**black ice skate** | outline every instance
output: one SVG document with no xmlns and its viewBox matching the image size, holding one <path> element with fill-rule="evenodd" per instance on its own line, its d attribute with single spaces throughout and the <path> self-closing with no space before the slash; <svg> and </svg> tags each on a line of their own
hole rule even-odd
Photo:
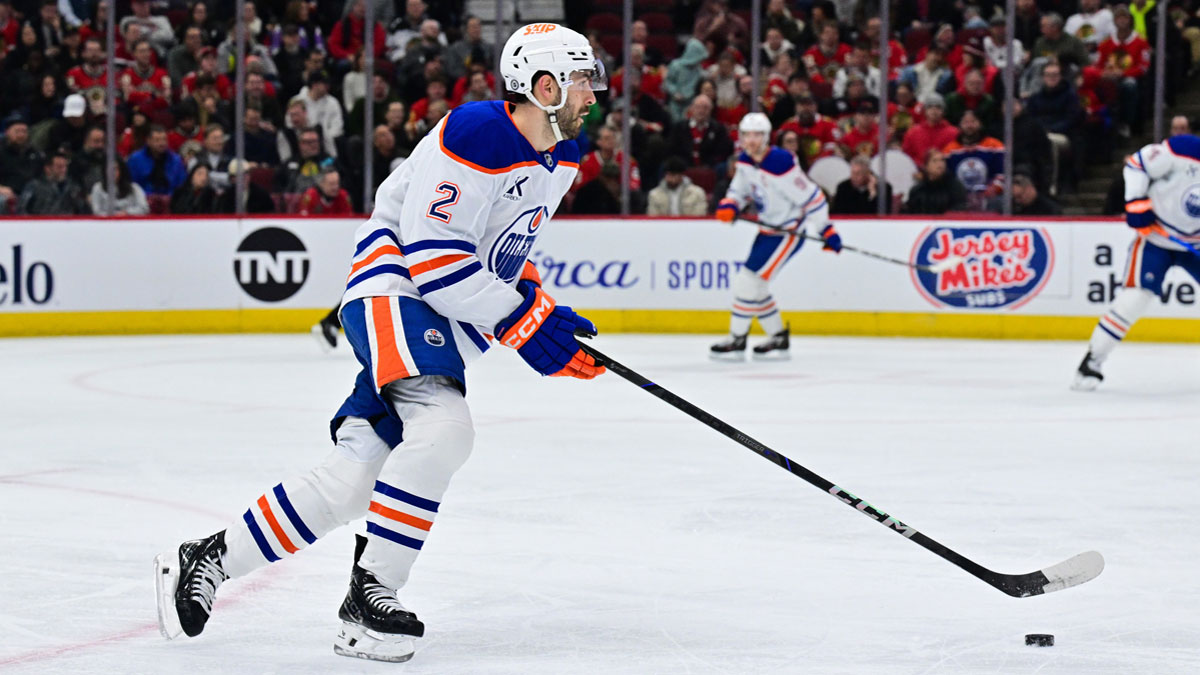
<svg viewBox="0 0 1200 675">
<path fill-rule="evenodd" d="M 211 612 L 216 591 L 228 577 L 223 568 L 223 557 L 225 553 L 224 530 L 204 539 L 184 542 L 175 553 L 160 554 L 155 560 L 155 574 L 160 632 L 166 639 L 173 639 L 183 633 L 193 638 L 202 632 Z"/>
<path fill-rule="evenodd" d="M 312 326 L 311 332 L 317 340 L 321 347 L 327 351 L 336 348 L 338 336 L 339 328 L 335 321 L 336 314 L 331 313 Z"/>
<path fill-rule="evenodd" d="M 713 345 L 710 350 L 710 357 L 716 360 L 735 361 L 743 360 L 745 356 L 746 344 L 746 335 L 737 336 L 733 335 L 730 340 Z"/>
<path fill-rule="evenodd" d="M 764 342 L 754 347 L 752 356 L 757 360 L 786 360 L 790 358 L 789 349 L 789 337 L 790 327 L 785 327 L 782 331 L 771 336 Z"/>
<path fill-rule="evenodd" d="M 1093 391 L 1104 379 L 1103 375 L 1100 371 L 1100 364 L 1089 351 L 1085 356 L 1078 368 L 1072 385 L 1072 389 L 1080 391 Z"/>
<path fill-rule="evenodd" d="M 424 625 L 413 613 L 406 610 L 396 597 L 394 590 L 381 584 L 372 573 L 357 564 L 367 540 L 360 535 L 357 541 L 354 564 L 348 593 L 337 614 L 344 622 L 335 640 L 334 650 L 338 655 L 390 662 L 402 662 L 410 660 L 414 653 L 414 640 L 424 635 Z"/>
</svg>

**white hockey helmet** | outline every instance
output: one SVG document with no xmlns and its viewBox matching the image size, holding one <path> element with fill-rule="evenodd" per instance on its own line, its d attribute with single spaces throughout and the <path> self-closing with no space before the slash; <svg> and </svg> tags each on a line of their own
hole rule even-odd
<svg viewBox="0 0 1200 675">
<path fill-rule="evenodd" d="M 738 126 L 739 133 L 752 132 L 761 132 L 769 136 L 772 130 L 772 125 L 769 119 L 764 113 L 758 112 L 750 112 L 743 117 Z"/>
<path fill-rule="evenodd" d="M 558 126 L 555 112 L 566 104 L 568 89 L 582 87 L 595 91 L 607 89 L 607 80 L 602 63 L 596 60 L 588 39 L 579 33 L 566 27 L 551 23 L 534 23 L 520 28 L 505 42 L 500 61 L 500 72 L 507 90 L 524 95 L 535 105 L 549 114 L 551 126 L 557 140 L 563 140 Z M 548 106 L 537 101 L 533 94 L 533 79 L 540 72 L 546 72 L 555 78 L 561 89 L 561 97 L 557 104 Z"/>
</svg>

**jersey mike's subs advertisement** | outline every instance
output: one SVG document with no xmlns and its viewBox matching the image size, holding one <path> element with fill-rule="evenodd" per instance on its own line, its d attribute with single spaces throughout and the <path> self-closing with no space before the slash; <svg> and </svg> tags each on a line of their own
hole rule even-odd
<svg viewBox="0 0 1200 675">
<path fill-rule="evenodd" d="M 209 220 L 9 221 L 0 233 L 0 334 L 17 335 L 146 332 L 304 331 L 337 301 L 345 284 L 353 233 L 362 220 L 245 218 Z M 798 333 L 1075 338 L 1083 336 L 1128 279 L 1129 248 L 1136 235 L 1120 221 L 833 220 L 846 247 L 839 253 L 823 250 L 821 240 L 795 238 L 786 250 L 786 264 L 772 267 L 771 291 L 785 321 Z M 739 221 L 729 226 L 712 220 L 617 220 L 561 218 L 544 223 L 527 252 L 559 302 L 594 312 L 600 331 L 719 332 L 725 330 L 737 280 L 752 257 L 759 228 Z M 1152 304 L 1130 339 L 1194 340 L 1195 282 L 1175 267 L 1161 281 Z"/>
</svg>

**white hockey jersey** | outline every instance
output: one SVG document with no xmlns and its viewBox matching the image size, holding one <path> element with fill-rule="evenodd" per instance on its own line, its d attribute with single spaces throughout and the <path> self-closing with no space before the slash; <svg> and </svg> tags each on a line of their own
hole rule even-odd
<svg viewBox="0 0 1200 675">
<path fill-rule="evenodd" d="M 1192 135 L 1178 135 L 1159 143 L 1148 145 L 1127 158 L 1123 171 L 1125 183 L 1125 198 L 1127 211 L 1143 210 L 1147 199 L 1160 225 L 1176 236 L 1193 244 L 1200 243 L 1200 137 Z M 1157 246 L 1174 250 L 1184 250 L 1181 246 L 1158 234 L 1151 234 L 1150 241 Z"/>
<path fill-rule="evenodd" d="M 799 233 L 810 227 L 813 234 L 819 234 L 828 222 L 828 205 L 821 188 L 809 179 L 800 168 L 793 154 L 782 148 L 771 146 L 761 162 L 756 163 L 750 155 L 743 151 L 738 155 L 735 173 L 725 198 L 734 199 L 740 210 L 753 203 L 761 223 L 782 227 L 790 227 L 800 222 Z"/>
<path fill-rule="evenodd" d="M 578 146 L 572 141 L 560 142 L 546 152 L 537 152 L 517 128 L 504 101 L 465 103 L 446 115 L 418 144 L 409 158 L 378 187 L 373 215 L 355 232 L 356 247 L 342 303 L 371 296 L 398 296 L 419 299 L 450 322 L 465 364 L 488 349 L 494 327 L 523 301 L 515 286 L 535 240 L 574 181 L 579 161 Z"/>
</svg>

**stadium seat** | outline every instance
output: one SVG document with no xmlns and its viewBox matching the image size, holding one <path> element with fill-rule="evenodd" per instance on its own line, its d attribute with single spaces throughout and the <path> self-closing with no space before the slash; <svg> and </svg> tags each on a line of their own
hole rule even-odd
<svg viewBox="0 0 1200 675">
<path fill-rule="evenodd" d="M 829 156 L 820 158 L 814 161 L 808 172 L 809 177 L 821 187 L 826 193 L 831 195 L 836 193 L 838 184 L 850 177 L 850 166 L 845 160 L 837 156 Z"/>
<path fill-rule="evenodd" d="M 273 190 L 273 184 L 276 173 L 276 169 L 269 167 L 255 167 L 249 171 L 249 181 L 269 192 Z"/>
<path fill-rule="evenodd" d="M 148 195 L 147 199 L 150 209 L 150 214 L 155 215 L 163 215 L 170 213 L 170 205 L 171 197 L 168 195 Z"/>
<path fill-rule="evenodd" d="M 602 47 L 615 59 L 619 59 L 623 52 L 623 37 L 619 34 L 601 34 L 598 39 Z M 652 38 L 657 36 L 650 36 Z"/>
<path fill-rule="evenodd" d="M 825 81 L 813 81 L 809 83 L 812 96 L 819 102 L 834 98 L 833 97 L 832 83 Z"/>
<path fill-rule="evenodd" d="M 702 188 L 708 194 L 712 193 L 715 187 L 716 181 L 716 174 L 714 170 L 708 167 L 700 166 L 690 167 L 685 171 L 685 175 L 696 185 Z"/>
<path fill-rule="evenodd" d="M 910 63 L 915 63 L 918 52 L 923 48 L 929 45 L 932 39 L 932 34 L 929 28 L 922 26 L 918 26 L 909 29 L 905 34 L 904 39 L 904 47 L 907 52 Z"/>
<path fill-rule="evenodd" d="M 623 0 L 593 0 L 590 3 L 590 9 L 595 12 L 606 12 L 620 14 L 623 9 Z"/>
<path fill-rule="evenodd" d="M 585 26 L 588 31 L 596 30 L 605 33 L 621 33 L 623 29 L 623 24 L 621 15 L 614 13 L 600 13 L 590 16 L 587 20 Z"/>
<path fill-rule="evenodd" d="M 674 30 L 674 23 L 672 15 L 660 12 L 648 12 L 636 17 L 645 23 L 650 34 L 673 34 Z"/>
<path fill-rule="evenodd" d="M 887 166 L 887 182 L 892 186 L 893 196 L 899 196 L 906 200 L 914 184 L 914 174 L 919 170 L 914 161 L 902 150 L 892 149 L 886 152 Z M 871 169 L 880 176 L 880 160 L 877 154 L 871 161 Z"/>
<path fill-rule="evenodd" d="M 669 14 L 674 11 L 675 4 L 674 0 L 638 0 L 636 4 L 639 9 L 648 12 L 661 12 Z"/>
<path fill-rule="evenodd" d="M 664 60 L 668 61 L 675 58 L 679 52 L 679 45 L 678 41 L 673 34 L 655 34 L 653 33 L 648 36 L 646 43 L 647 47 L 656 49 L 661 53 Z"/>
</svg>

